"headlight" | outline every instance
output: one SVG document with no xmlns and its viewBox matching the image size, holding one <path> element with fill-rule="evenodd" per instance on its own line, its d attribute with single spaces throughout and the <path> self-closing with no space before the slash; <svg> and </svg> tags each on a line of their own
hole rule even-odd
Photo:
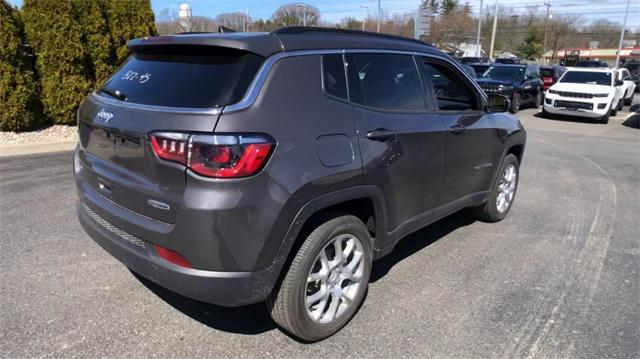
<svg viewBox="0 0 640 359">
<path fill-rule="evenodd" d="M 558 91 L 549 89 L 548 92 L 551 94 L 559 94 L 559 93 Z"/>
<path fill-rule="evenodd" d="M 500 85 L 499 88 L 501 90 L 513 90 L 514 87 L 510 85 Z"/>
</svg>

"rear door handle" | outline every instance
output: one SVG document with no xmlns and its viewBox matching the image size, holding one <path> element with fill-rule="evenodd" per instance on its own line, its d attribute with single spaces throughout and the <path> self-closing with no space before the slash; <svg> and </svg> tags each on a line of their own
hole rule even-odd
<svg viewBox="0 0 640 359">
<path fill-rule="evenodd" d="M 374 130 L 367 133 L 367 138 L 371 140 L 384 142 L 385 141 L 396 136 L 396 134 L 394 131 L 386 129 L 376 129 L 378 130 Z"/>
<path fill-rule="evenodd" d="M 463 125 L 459 124 L 455 124 L 449 128 L 449 132 L 453 134 L 462 134 L 466 129 L 467 128 Z"/>
</svg>

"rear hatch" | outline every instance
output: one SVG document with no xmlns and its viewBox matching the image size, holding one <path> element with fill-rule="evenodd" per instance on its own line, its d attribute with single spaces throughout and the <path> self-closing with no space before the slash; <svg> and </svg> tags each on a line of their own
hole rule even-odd
<svg viewBox="0 0 640 359">
<path fill-rule="evenodd" d="M 246 91 L 263 61 L 263 57 L 241 50 L 209 46 L 177 45 L 159 45 L 139 48 L 105 84 L 82 104 L 78 113 L 80 142 L 80 158 L 89 171 L 82 171 L 82 181 L 108 200 L 137 213 L 167 223 L 174 224 L 185 189 L 186 174 L 184 165 L 160 160 L 154 152 L 149 140 L 149 134 L 155 131 L 167 131 L 212 133 L 223 106 L 239 101 Z"/>
</svg>

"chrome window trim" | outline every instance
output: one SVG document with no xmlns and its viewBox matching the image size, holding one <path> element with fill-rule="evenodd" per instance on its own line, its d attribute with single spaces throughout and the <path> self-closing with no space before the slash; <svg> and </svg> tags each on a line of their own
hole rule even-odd
<svg viewBox="0 0 640 359">
<path fill-rule="evenodd" d="M 244 110 L 252 106 L 256 101 L 269 74 L 276 63 L 284 58 L 319 55 L 334 54 L 359 53 L 375 53 L 398 54 L 412 56 L 422 56 L 444 60 L 454 65 L 464 76 L 468 76 L 462 67 L 447 56 L 443 54 L 414 51 L 382 49 L 327 49 L 323 50 L 305 50 L 286 52 L 280 52 L 270 56 L 265 59 L 241 100 L 233 104 L 216 108 L 189 108 L 149 105 L 128 102 L 110 98 L 100 95 L 95 90 L 89 98 L 93 102 L 99 104 L 105 104 L 137 110 L 184 114 L 209 115 L 216 115 L 236 112 Z M 469 77 L 471 82 L 482 97 L 486 100 L 486 96 L 478 84 Z"/>
</svg>

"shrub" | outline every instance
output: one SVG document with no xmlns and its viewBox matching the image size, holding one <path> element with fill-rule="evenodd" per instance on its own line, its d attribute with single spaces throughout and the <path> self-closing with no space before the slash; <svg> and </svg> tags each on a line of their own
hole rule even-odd
<svg viewBox="0 0 640 359">
<path fill-rule="evenodd" d="M 23 28 L 18 11 L 9 6 L 4 0 L 0 0 L 0 131 L 20 131 L 35 128 L 42 125 L 44 121 L 41 104 L 38 98 L 38 88 L 31 62 L 23 50 L 21 44 L 24 37 Z"/>
<path fill-rule="evenodd" d="M 72 0 L 24 0 L 23 11 L 26 34 L 37 55 L 36 67 L 40 77 L 45 114 L 57 124 L 75 124 L 75 113 L 84 96 L 92 90 L 91 72 L 89 66 L 83 41 L 83 29 L 76 19 Z"/>
<path fill-rule="evenodd" d="M 129 54 L 126 44 L 130 39 L 149 36 L 156 35 L 156 30 L 154 16 L 149 0 L 105 0 L 108 26 L 115 51 L 115 60 L 118 65 L 126 59 Z"/>
<path fill-rule="evenodd" d="M 86 54 L 90 62 L 90 67 L 92 87 L 96 87 L 107 79 L 114 71 L 116 67 L 115 55 L 115 51 L 107 23 L 106 0 L 94 0 L 90 1 L 82 0 L 75 0 L 74 5 L 77 12 L 77 18 L 82 30 L 82 40 L 85 45 Z"/>
</svg>

